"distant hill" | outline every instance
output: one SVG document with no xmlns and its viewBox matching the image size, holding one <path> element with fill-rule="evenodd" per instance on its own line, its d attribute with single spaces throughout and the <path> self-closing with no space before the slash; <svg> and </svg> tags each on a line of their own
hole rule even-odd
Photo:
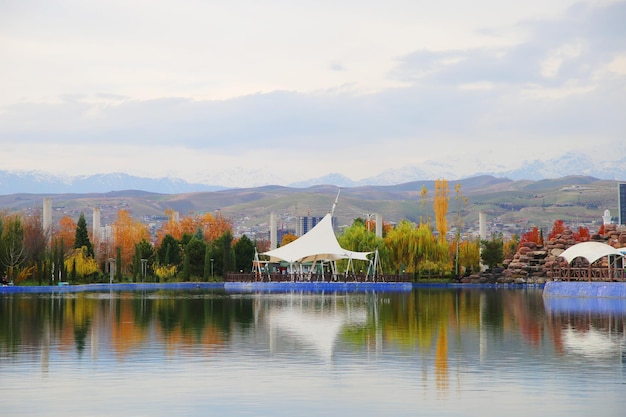
<svg viewBox="0 0 626 417">
<path fill-rule="evenodd" d="M 177 210 L 183 216 L 191 213 L 218 212 L 233 219 L 237 232 L 265 238 L 268 228 L 269 214 L 274 211 L 279 219 L 279 226 L 287 229 L 295 227 L 295 216 L 322 216 L 331 209 L 339 188 L 331 185 L 317 185 L 305 188 L 272 186 L 199 192 L 185 192 L 170 194 L 145 191 L 123 190 L 105 193 L 25 193 L 0 195 L 0 210 L 21 212 L 31 214 L 41 210 L 43 197 L 53 198 L 53 222 L 66 214 L 76 219 L 82 211 L 90 222 L 93 207 L 101 207 L 102 224 L 114 223 L 118 209 L 128 210 L 134 216 L 148 222 L 159 222 L 167 209 Z M 492 225 L 507 233 L 523 232 L 535 225 L 548 230 L 556 219 L 562 219 L 569 225 L 586 224 L 593 232 L 599 228 L 603 212 L 606 208 L 617 215 L 617 181 L 599 179 L 586 176 L 574 176 L 538 181 L 524 180 L 518 181 L 485 175 L 449 182 L 449 226 L 456 224 L 461 220 L 466 230 L 477 229 L 478 211 L 484 211 Z M 432 204 L 434 181 L 426 180 L 393 185 L 345 187 L 341 189 L 338 206 L 335 212 L 339 225 L 350 225 L 354 218 L 380 212 L 385 221 L 434 219 Z M 464 207 L 456 198 L 455 189 L 456 183 L 461 184 L 461 192 L 469 203 Z M 423 185 L 429 190 L 426 201 L 422 204 L 420 195 Z"/>
</svg>

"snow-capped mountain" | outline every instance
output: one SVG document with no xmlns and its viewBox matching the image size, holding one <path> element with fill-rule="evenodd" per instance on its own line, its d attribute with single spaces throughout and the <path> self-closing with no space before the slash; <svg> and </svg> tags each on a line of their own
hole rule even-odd
<svg viewBox="0 0 626 417">
<path fill-rule="evenodd" d="M 64 177 L 36 171 L 0 171 L 0 194 L 35 193 L 98 193 L 123 190 L 139 190 L 169 194 L 204 191 L 213 191 L 226 188 L 234 188 L 227 186 L 237 183 L 244 187 L 253 187 L 280 184 L 280 180 L 273 172 L 266 172 L 256 168 L 248 169 L 239 168 L 228 172 L 222 172 L 193 183 L 177 178 L 148 178 L 119 173 L 99 174 L 86 176 Z M 393 185 L 416 181 L 443 178 L 453 180 L 481 175 L 488 175 L 515 180 L 536 180 L 562 177 L 572 175 L 581 175 L 610 180 L 626 180 L 626 158 L 598 161 L 586 155 L 577 153 L 567 153 L 560 157 L 547 160 L 522 161 L 517 164 L 518 168 L 489 171 L 478 165 L 475 172 L 462 175 L 455 171 L 455 165 L 432 161 L 385 170 L 378 175 L 360 180 L 354 180 L 342 174 L 332 173 L 287 185 L 300 188 L 323 184 L 347 187 L 366 185 Z"/>
<path fill-rule="evenodd" d="M 36 171 L 0 171 L 0 194 L 35 193 L 98 193 L 122 190 L 139 190 L 169 194 L 199 191 L 214 191 L 225 187 L 214 186 L 203 184 L 195 184 L 176 178 L 144 178 L 121 173 L 99 174 L 86 176 L 64 177 Z"/>
<path fill-rule="evenodd" d="M 334 185 L 340 187 L 351 187 L 359 185 L 359 182 L 353 180 L 341 174 L 337 173 L 333 173 L 320 177 L 308 179 L 309 180 L 295 182 L 290 184 L 291 187 L 304 188 L 313 186 L 318 185 Z"/>
<path fill-rule="evenodd" d="M 588 155 L 577 153 L 567 153 L 560 157 L 547 160 L 535 160 L 522 163 L 519 168 L 507 171 L 493 172 L 491 174 L 506 177 L 515 180 L 527 179 L 532 180 L 538 180 L 548 178 L 558 178 L 570 175 L 580 175 L 589 176 L 601 179 L 616 180 L 626 180 L 626 158 L 611 161 L 607 160 L 596 161 Z"/>
</svg>

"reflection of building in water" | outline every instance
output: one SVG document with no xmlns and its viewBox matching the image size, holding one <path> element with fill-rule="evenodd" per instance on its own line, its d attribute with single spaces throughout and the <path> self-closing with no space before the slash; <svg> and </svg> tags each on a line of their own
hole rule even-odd
<svg viewBox="0 0 626 417">
<path fill-rule="evenodd" d="M 283 332 L 296 339 L 298 343 L 314 350 L 324 359 L 330 359 L 332 355 L 335 342 L 344 324 L 344 318 L 337 315 L 330 315 L 299 311 L 296 309 L 288 308 L 286 309 L 277 309 L 270 311 L 269 320 L 272 331 L 270 342 L 275 346 L 275 340 L 276 332 Z"/>
<path fill-rule="evenodd" d="M 367 320 L 367 313 L 363 304 L 354 305 L 349 301 L 354 299 L 339 294 L 325 295 L 315 295 L 299 293 L 291 293 L 282 295 L 279 303 L 275 298 L 267 309 L 264 317 L 269 327 L 271 351 L 280 351 L 283 345 L 295 344 L 307 351 L 313 351 L 326 360 L 331 360 L 339 336 L 348 326 L 364 326 Z"/>
<path fill-rule="evenodd" d="M 549 315 L 556 349 L 562 354 L 568 356 L 583 356 L 588 359 L 600 361 L 620 362 L 622 366 L 626 364 L 626 306 L 620 298 L 559 298 L 545 297 L 544 302 L 546 311 Z"/>
<path fill-rule="evenodd" d="M 562 333 L 564 347 L 569 353 L 578 354 L 591 358 L 598 358 L 598 359 L 610 357 L 621 356 L 623 348 L 623 337 L 616 337 L 607 332 L 603 332 L 592 327 L 584 330 L 576 329 L 572 327 L 567 327 Z"/>
</svg>

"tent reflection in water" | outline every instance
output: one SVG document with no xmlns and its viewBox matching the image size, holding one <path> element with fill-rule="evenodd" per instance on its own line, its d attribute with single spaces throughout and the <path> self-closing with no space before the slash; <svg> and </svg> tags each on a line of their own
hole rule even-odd
<svg viewBox="0 0 626 417">
<path fill-rule="evenodd" d="M 332 226 L 332 212 L 330 212 L 316 225 L 308 232 L 294 241 L 276 249 L 261 253 L 261 255 L 269 256 L 269 262 L 276 262 L 285 261 L 289 263 L 289 272 L 294 280 L 296 274 L 301 279 L 310 278 L 318 263 L 322 264 L 322 272 L 324 263 L 330 263 L 333 278 L 337 280 L 336 260 L 348 259 L 348 265 L 345 272 L 347 276 L 352 260 L 360 260 L 369 262 L 368 274 L 374 275 L 376 268 L 377 256 L 372 260 L 367 257 L 378 252 L 357 252 L 342 248 L 338 242 Z M 312 263 L 308 272 L 304 272 L 303 263 Z"/>
<path fill-rule="evenodd" d="M 308 350 L 316 352 L 323 359 L 328 361 L 332 358 L 336 343 L 346 326 L 365 326 L 367 322 L 367 312 L 363 306 L 356 306 L 347 304 L 347 299 L 342 297 L 340 303 L 336 294 L 330 296 L 321 294 L 310 297 L 292 293 L 286 296 L 286 303 L 282 305 L 274 305 L 270 307 L 267 317 L 270 333 L 270 347 L 272 351 L 279 349 L 281 344 L 289 342 L 294 342 Z"/>
</svg>

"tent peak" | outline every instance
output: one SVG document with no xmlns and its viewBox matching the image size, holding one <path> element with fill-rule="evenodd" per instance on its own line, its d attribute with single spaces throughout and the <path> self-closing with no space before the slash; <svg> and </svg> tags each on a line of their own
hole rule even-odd
<svg viewBox="0 0 626 417">
<path fill-rule="evenodd" d="M 333 204 L 330 213 L 332 217 L 334 214 L 335 209 L 338 202 L 339 195 L 341 191 L 341 187 L 339 187 L 337 195 L 335 200 Z"/>
</svg>

